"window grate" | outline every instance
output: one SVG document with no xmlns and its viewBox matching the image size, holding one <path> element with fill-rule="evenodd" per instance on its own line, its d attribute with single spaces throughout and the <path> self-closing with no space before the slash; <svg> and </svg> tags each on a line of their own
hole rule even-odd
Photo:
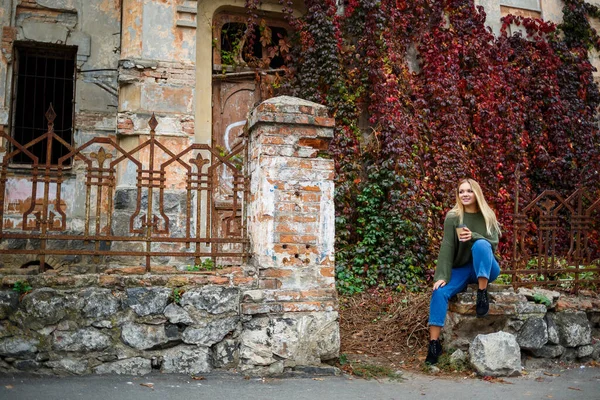
<svg viewBox="0 0 600 400">
<path fill-rule="evenodd" d="M 38 158 L 38 163 L 43 164 L 47 162 L 46 139 L 29 146 L 27 145 L 48 131 L 47 121 L 44 116 L 46 110 L 52 105 L 57 115 L 54 124 L 54 132 L 67 143 L 72 144 L 73 140 L 73 114 L 75 82 L 75 70 L 76 48 L 69 46 L 34 46 L 26 44 L 17 44 L 15 48 L 17 54 L 14 75 L 15 84 L 12 123 L 12 134 L 15 141 L 24 146 L 34 155 Z M 59 158 L 68 153 L 68 149 L 60 143 L 55 141 L 52 145 L 50 164 L 57 164 Z M 26 154 L 20 153 L 13 158 L 13 164 L 32 164 L 33 160 Z"/>
</svg>

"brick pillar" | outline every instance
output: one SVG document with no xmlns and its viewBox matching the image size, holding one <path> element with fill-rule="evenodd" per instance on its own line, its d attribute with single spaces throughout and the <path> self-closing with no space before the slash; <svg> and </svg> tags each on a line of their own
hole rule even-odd
<svg viewBox="0 0 600 400">
<path fill-rule="evenodd" d="M 248 121 L 249 137 L 249 171 L 251 178 L 248 212 L 248 226 L 253 263 L 259 275 L 259 288 L 245 292 L 242 301 L 242 313 L 255 316 L 254 324 L 276 326 L 280 323 L 285 332 L 281 338 L 243 335 L 241 350 L 243 369 L 258 366 L 268 372 L 278 372 L 283 368 L 295 365 L 317 364 L 321 360 L 336 357 L 339 350 L 339 333 L 337 319 L 337 300 L 334 278 L 334 162 L 328 156 L 329 143 L 333 136 L 334 120 L 328 117 L 326 107 L 300 99 L 284 96 L 265 101 L 253 110 Z M 284 361 L 265 362 L 264 355 L 253 362 L 253 352 L 255 348 L 270 349 L 278 356 L 272 360 L 279 360 L 283 357 Z M 297 347 L 283 345 L 280 341 L 298 343 Z M 309 334 L 303 330 L 310 325 L 316 334 Z"/>
<path fill-rule="evenodd" d="M 259 269 L 260 288 L 294 290 L 332 289 L 334 285 L 334 215 L 333 193 L 334 163 L 327 155 L 328 146 L 333 134 L 334 119 L 328 117 L 324 106 L 294 98 L 284 96 L 265 101 L 252 112 L 248 124 L 250 135 L 249 157 L 251 181 L 250 198 L 248 210 L 251 251 Z"/>
</svg>

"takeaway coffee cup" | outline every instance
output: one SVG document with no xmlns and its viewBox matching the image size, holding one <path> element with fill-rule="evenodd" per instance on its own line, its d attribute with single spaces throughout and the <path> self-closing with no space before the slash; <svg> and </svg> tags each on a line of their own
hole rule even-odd
<svg viewBox="0 0 600 400">
<path fill-rule="evenodd" d="M 464 228 L 468 227 L 465 224 L 461 224 L 456 227 L 456 231 L 457 237 L 458 237 L 460 242 L 461 238 L 460 240 L 460 235 L 464 230 Z"/>
</svg>

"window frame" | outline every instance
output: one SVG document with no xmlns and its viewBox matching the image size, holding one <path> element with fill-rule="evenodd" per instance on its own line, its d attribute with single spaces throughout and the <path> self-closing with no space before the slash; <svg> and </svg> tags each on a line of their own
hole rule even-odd
<svg viewBox="0 0 600 400">
<path fill-rule="evenodd" d="M 30 53 L 25 56 L 41 57 L 46 64 L 52 59 L 59 59 L 72 62 L 73 66 L 71 103 L 70 112 L 63 113 L 64 117 L 70 116 L 71 126 L 69 135 L 64 140 L 72 147 L 75 141 L 76 121 L 75 114 L 77 82 L 77 46 L 53 44 L 52 43 L 27 41 L 14 41 L 13 46 L 14 61 L 12 71 L 11 99 L 8 130 L 11 138 L 23 146 L 39 136 L 35 136 L 24 143 L 25 133 L 17 131 L 17 121 L 19 106 L 27 107 L 19 103 L 21 95 L 20 80 L 22 76 L 21 72 L 24 67 L 21 62 L 23 52 Z M 13 158 L 8 165 L 12 169 L 31 170 L 34 166 L 33 161 L 17 162 Z M 42 151 L 32 152 L 39 157 L 38 166 L 46 164 L 45 155 Z M 46 104 L 41 112 L 45 121 L 43 125 L 47 132 L 47 124 L 46 113 L 50 107 Z M 62 168 L 70 169 L 73 163 L 72 157 L 62 164 Z M 41 79 L 62 79 L 57 73 L 53 75 L 44 75 Z M 57 164 L 51 160 L 55 157 L 53 152 L 49 164 L 53 169 L 57 169 Z M 63 95 L 63 105 L 68 101 L 65 91 Z M 12 145 L 10 151 L 15 150 Z M 42 146 L 43 150 L 47 146 Z"/>
<path fill-rule="evenodd" d="M 257 68 L 248 66 L 249 65 L 237 66 L 222 63 L 221 54 L 222 32 L 223 27 L 229 23 L 240 23 L 247 26 L 248 22 L 248 16 L 234 11 L 229 11 L 223 10 L 214 14 L 212 27 L 213 31 L 212 37 L 214 42 L 212 56 L 212 67 L 213 71 L 218 71 L 233 72 L 233 70 L 256 70 Z M 264 19 L 269 27 L 283 28 L 289 37 L 291 28 L 286 21 L 274 15 L 267 14 L 257 17 L 257 22 Z M 258 68 L 261 70 L 268 70 L 272 68 Z M 262 52 L 266 50 L 266 46 L 262 46 Z"/>
</svg>

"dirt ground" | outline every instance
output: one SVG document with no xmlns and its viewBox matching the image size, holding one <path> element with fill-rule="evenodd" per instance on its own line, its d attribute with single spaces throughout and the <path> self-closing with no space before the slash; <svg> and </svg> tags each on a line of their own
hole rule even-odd
<svg viewBox="0 0 600 400">
<path fill-rule="evenodd" d="M 340 318 L 341 352 L 342 368 L 349 369 L 355 363 L 367 364 L 386 367 L 392 370 L 422 370 L 428 341 L 428 330 L 427 323 L 430 295 L 429 291 L 417 293 L 406 292 L 400 293 L 389 290 L 372 289 L 367 292 L 351 296 L 340 296 Z"/>
</svg>

